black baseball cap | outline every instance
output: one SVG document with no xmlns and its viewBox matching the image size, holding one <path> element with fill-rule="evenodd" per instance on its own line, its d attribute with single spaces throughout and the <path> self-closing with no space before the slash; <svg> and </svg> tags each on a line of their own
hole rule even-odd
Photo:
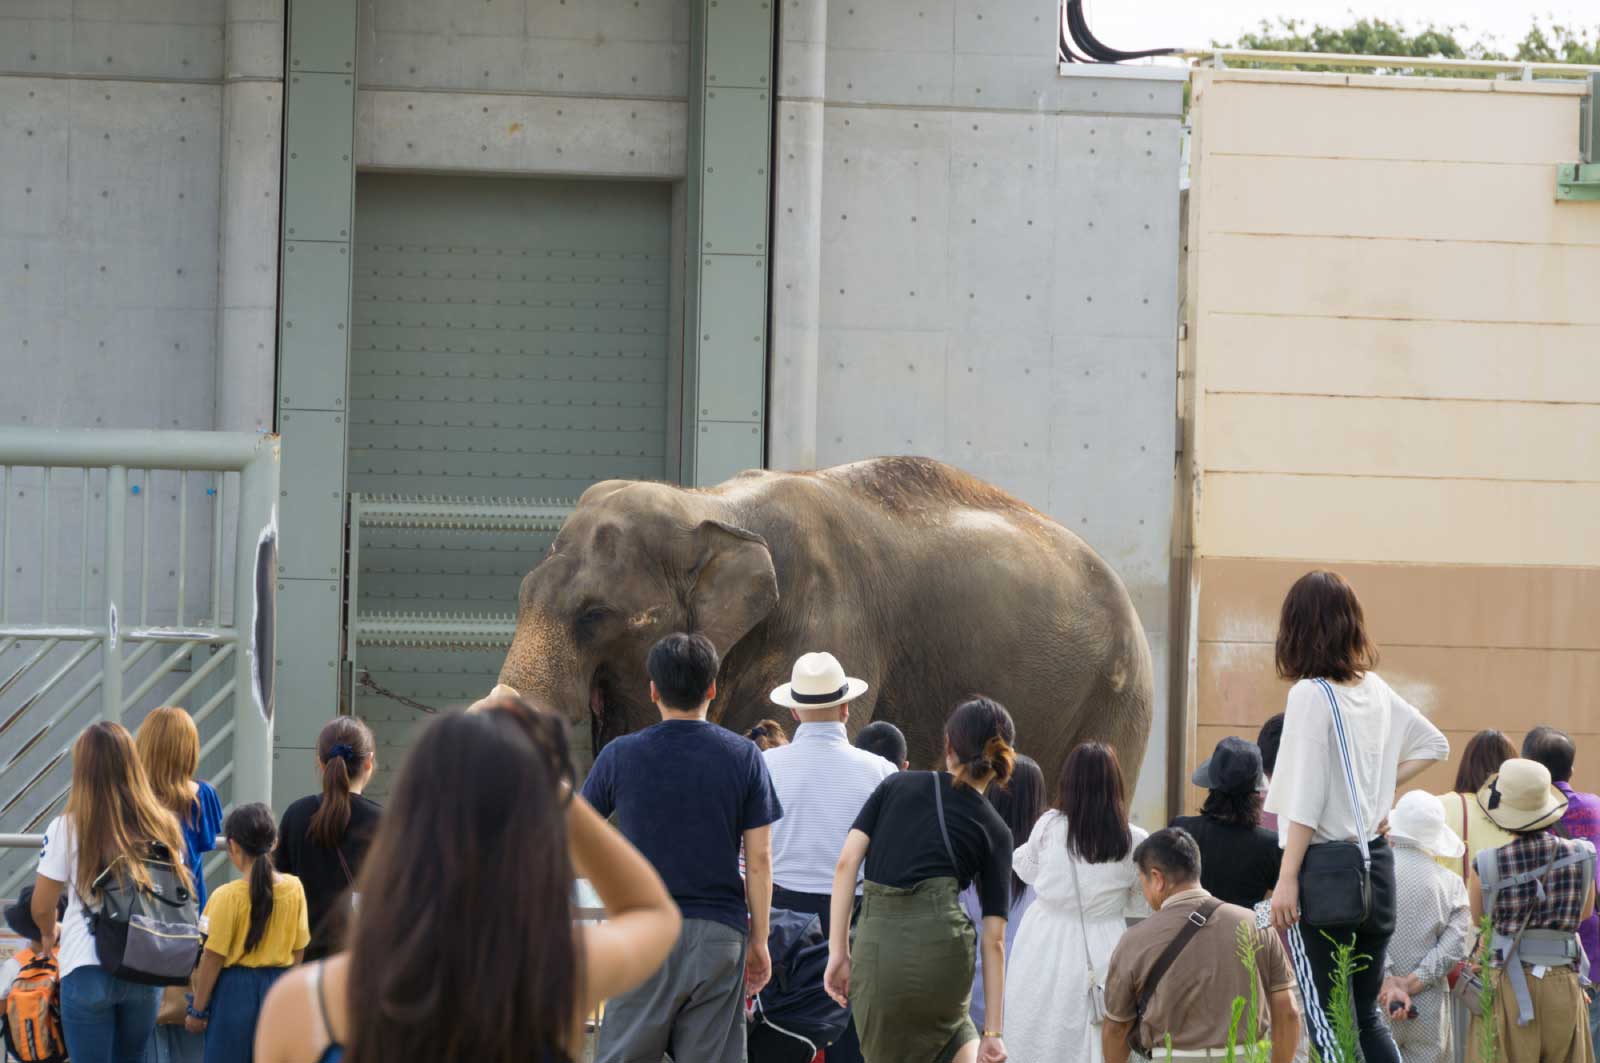
<svg viewBox="0 0 1600 1063">
<path fill-rule="evenodd" d="M 1191 780 L 1198 787 L 1232 793 L 1247 793 L 1262 789 L 1264 780 L 1261 750 L 1255 743 L 1236 736 L 1228 736 L 1219 741 L 1212 756 L 1198 766 Z"/>
</svg>

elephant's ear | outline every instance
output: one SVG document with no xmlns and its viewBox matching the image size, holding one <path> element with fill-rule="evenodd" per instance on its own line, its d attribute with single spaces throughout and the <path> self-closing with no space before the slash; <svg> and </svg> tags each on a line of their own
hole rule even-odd
<svg viewBox="0 0 1600 1063">
<path fill-rule="evenodd" d="M 772 611 L 779 599 L 775 568 L 765 539 L 754 533 L 713 519 L 701 522 L 693 533 L 695 554 L 689 574 L 692 581 L 688 599 L 689 630 L 706 635 L 723 657 L 737 642 Z"/>
</svg>

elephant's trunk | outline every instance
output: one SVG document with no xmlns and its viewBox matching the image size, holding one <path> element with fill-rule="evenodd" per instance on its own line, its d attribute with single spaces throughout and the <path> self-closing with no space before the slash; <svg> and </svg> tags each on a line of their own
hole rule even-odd
<svg viewBox="0 0 1600 1063">
<path fill-rule="evenodd" d="M 519 618 L 516 635 L 500 671 L 499 681 L 511 687 L 539 707 L 557 712 L 570 722 L 579 723 L 589 717 L 593 677 L 585 673 L 570 634 L 564 626 L 525 611 Z"/>
</svg>

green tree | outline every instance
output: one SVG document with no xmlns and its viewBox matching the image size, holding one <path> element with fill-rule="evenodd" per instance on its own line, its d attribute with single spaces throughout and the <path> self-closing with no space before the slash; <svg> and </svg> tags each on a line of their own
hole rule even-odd
<svg viewBox="0 0 1600 1063">
<path fill-rule="evenodd" d="M 1431 24 L 1414 30 L 1399 22 L 1361 17 L 1348 26 L 1334 27 L 1283 17 L 1274 22 L 1263 20 L 1255 30 L 1241 34 L 1236 42 L 1212 42 L 1218 47 L 1293 52 L 1388 56 L 1416 59 L 1472 59 L 1600 65 L 1600 25 L 1591 30 L 1554 23 L 1546 25 L 1537 20 L 1510 55 L 1470 36 L 1467 26 Z M 1405 63 L 1396 63 L 1392 70 L 1407 70 Z M 1335 70 L 1360 68 L 1321 67 Z"/>
</svg>

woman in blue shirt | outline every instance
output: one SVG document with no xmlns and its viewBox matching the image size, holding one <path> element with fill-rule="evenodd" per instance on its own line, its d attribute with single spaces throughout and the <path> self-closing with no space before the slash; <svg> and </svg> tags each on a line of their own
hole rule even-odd
<svg viewBox="0 0 1600 1063">
<path fill-rule="evenodd" d="M 157 800 L 176 815 L 183 833 L 186 865 L 192 877 L 199 911 L 204 911 L 207 889 L 200 857 L 213 850 L 223 822 L 222 807 L 217 792 L 209 783 L 194 779 L 199 767 L 200 741 L 196 724 L 184 708 L 163 707 L 152 710 L 141 724 L 135 739 L 140 761 Z M 146 1053 L 147 1063 L 198 1063 L 203 1057 L 204 1037 L 187 1033 L 183 1024 L 184 1010 L 181 989 L 167 991 L 160 1017 L 166 1022 L 158 1022 Z"/>
</svg>

